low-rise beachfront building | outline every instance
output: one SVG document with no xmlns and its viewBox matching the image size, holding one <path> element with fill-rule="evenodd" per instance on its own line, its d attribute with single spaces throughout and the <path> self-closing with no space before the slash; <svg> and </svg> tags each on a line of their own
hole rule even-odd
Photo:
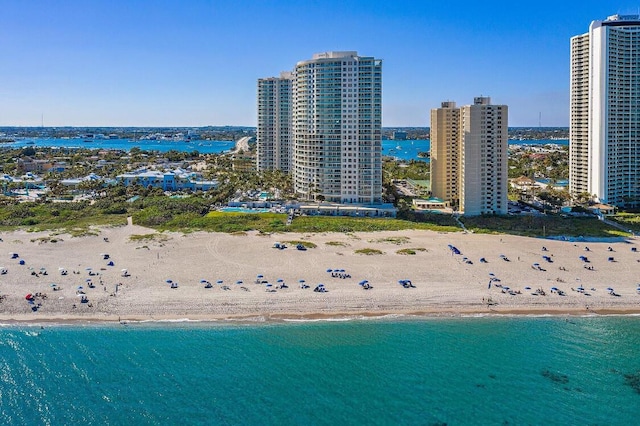
<svg viewBox="0 0 640 426">
<path fill-rule="evenodd" d="M 164 191 L 171 191 L 190 190 L 195 191 L 199 190 L 204 191 L 218 187 L 218 181 L 214 180 L 209 181 L 203 179 L 201 174 L 180 169 L 172 171 L 142 170 L 130 173 L 127 173 L 116 176 L 117 183 L 121 183 L 128 186 L 137 184 L 144 187 L 153 187 L 160 188 Z"/>
<path fill-rule="evenodd" d="M 615 214 L 616 207 L 615 206 L 599 203 L 598 203 L 588 207 L 588 210 L 597 215 L 611 215 Z"/>
<path fill-rule="evenodd" d="M 66 187 L 75 187 L 79 186 L 82 182 L 91 182 L 104 181 L 103 178 L 93 173 L 91 173 L 84 177 L 78 178 L 74 178 L 64 179 L 60 180 L 60 184 Z"/>
<path fill-rule="evenodd" d="M 449 214 L 454 213 L 450 205 L 450 202 L 436 197 L 432 197 L 427 199 L 413 199 L 412 202 L 413 208 L 417 211 L 425 211 L 441 213 Z"/>
<path fill-rule="evenodd" d="M 397 211 L 393 204 L 387 203 L 374 205 L 370 204 L 351 204 L 329 203 L 307 203 L 303 204 L 292 204 L 287 207 L 292 208 L 302 214 L 312 216 L 341 216 L 364 217 L 396 217 Z"/>
</svg>

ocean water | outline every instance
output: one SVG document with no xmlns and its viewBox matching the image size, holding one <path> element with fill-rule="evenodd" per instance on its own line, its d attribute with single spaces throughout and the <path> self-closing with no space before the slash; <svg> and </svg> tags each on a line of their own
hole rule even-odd
<svg viewBox="0 0 640 426">
<path fill-rule="evenodd" d="M 170 424 L 259 425 L 500 425 L 507 424 L 584 425 L 635 425 L 640 411 L 640 317 L 605 317 L 534 317 L 404 318 L 334 321 L 269 323 L 131 323 L 127 325 L 55 325 L 35 326 L 11 325 L 0 327 L 0 417 L 2 424 L 23 425 L 111 424 L 116 425 L 166 425 Z"/>
</svg>

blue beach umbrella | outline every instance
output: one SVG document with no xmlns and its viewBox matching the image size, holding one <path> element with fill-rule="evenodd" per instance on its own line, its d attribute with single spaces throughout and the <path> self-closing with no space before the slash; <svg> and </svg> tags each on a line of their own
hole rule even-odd
<svg viewBox="0 0 640 426">
<path fill-rule="evenodd" d="M 284 280 L 280 278 L 278 279 L 277 280 L 278 283 L 284 282 Z"/>
<path fill-rule="evenodd" d="M 82 290 L 83 288 L 83 286 L 78 286 L 77 288 L 78 290 Z"/>
<path fill-rule="evenodd" d="M 170 283 L 169 284 L 173 282 L 171 279 L 167 279 L 166 282 L 166 283 Z"/>
<path fill-rule="evenodd" d="M 325 272 L 330 273 L 334 271 L 331 269 L 327 269 L 327 271 Z"/>
<path fill-rule="evenodd" d="M 217 280 L 217 284 L 222 284 L 223 282 L 223 280 Z"/>
<path fill-rule="evenodd" d="M 523 288 L 526 290 L 531 290 L 531 287 L 527 286 Z"/>
<path fill-rule="evenodd" d="M 201 278 L 200 283 L 205 283 L 208 281 L 204 279 L 202 279 Z"/>
<path fill-rule="evenodd" d="M 307 282 L 303 279 L 298 280 L 299 283 L 303 283 Z"/>
<path fill-rule="evenodd" d="M 236 284 L 241 285 L 239 284 L 243 284 L 243 281 L 242 280 L 238 280 L 237 279 Z"/>
<path fill-rule="evenodd" d="M 262 274 L 258 274 L 257 277 L 258 278 L 263 278 L 263 275 Z"/>
</svg>

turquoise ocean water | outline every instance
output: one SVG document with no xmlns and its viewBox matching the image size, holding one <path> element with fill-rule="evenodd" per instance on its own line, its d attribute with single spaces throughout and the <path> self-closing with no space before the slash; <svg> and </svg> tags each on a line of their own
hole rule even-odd
<svg viewBox="0 0 640 426">
<path fill-rule="evenodd" d="M 640 317 L 478 317 L 474 318 L 405 318 L 312 322 L 237 324 L 223 323 L 152 323 L 121 325 L 86 325 L 0 326 L 0 417 L 2 424 L 21 425 L 113 424 L 120 425 L 169 424 L 332 425 L 355 424 L 394 425 L 478 424 L 613 425 L 635 425 L 640 411 Z"/>
</svg>

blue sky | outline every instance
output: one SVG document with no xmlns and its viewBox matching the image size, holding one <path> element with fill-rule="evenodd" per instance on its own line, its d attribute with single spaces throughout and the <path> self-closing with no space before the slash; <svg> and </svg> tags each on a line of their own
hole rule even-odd
<svg viewBox="0 0 640 426">
<path fill-rule="evenodd" d="M 598 0 L 481 1 L 337 0 L 253 1 L 235 0 L 197 1 L 185 0 L 0 0 L 0 126 L 38 126 L 43 115 L 45 126 L 163 126 L 256 125 L 256 79 L 292 69 L 297 61 L 309 59 L 313 53 L 332 50 L 357 50 L 360 54 L 383 59 L 383 126 L 428 126 L 428 111 L 444 100 L 455 100 L 459 105 L 471 103 L 475 95 L 491 96 L 493 103 L 509 105 L 510 126 L 537 126 L 540 112 L 542 126 L 568 126 L 569 70 L 569 37 L 586 32 L 591 21 L 617 13 L 638 13 L 640 2 L 621 0 L 617 3 Z"/>
</svg>

